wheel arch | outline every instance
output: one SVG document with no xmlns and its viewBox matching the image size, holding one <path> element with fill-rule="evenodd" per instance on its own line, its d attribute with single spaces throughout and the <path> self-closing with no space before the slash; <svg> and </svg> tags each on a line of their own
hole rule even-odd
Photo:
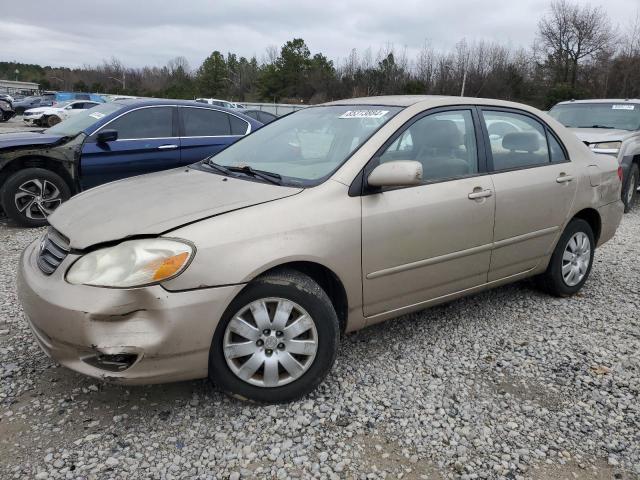
<svg viewBox="0 0 640 480">
<path fill-rule="evenodd" d="M 29 168 L 43 168 L 52 171 L 61 177 L 68 186 L 73 195 L 77 193 L 72 179 L 69 173 L 59 161 L 45 156 L 35 156 L 30 155 L 19 157 L 12 160 L 5 165 L 0 170 L 0 187 L 13 174 L 21 170 Z"/>
<path fill-rule="evenodd" d="M 595 238 L 595 242 L 597 246 L 601 233 L 602 223 L 600 215 L 596 209 L 590 208 L 586 208 L 576 213 L 573 218 L 578 218 L 583 220 L 587 222 L 590 226 L 593 232 Z"/>
<path fill-rule="evenodd" d="M 250 280 L 251 281 L 262 276 L 278 270 L 287 269 L 294 270 L 304 274 L 316 281 L 329 297 L 336 311 L 342 334 L 346 330 L 348 318 L 348 297 L 343 283 L 339 277 L 334 271 L 322 264 L 311 261 L 292 261 L 272 266 Z"/>
</svg>

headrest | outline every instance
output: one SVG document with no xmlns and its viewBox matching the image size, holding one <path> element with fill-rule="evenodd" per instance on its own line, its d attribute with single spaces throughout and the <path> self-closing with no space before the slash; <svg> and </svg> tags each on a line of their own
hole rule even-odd
<svg viewBox="0 0 640 480">
<path fill-rule="evenodd" d="M 420 127 L 416 133 L 418 137 L 414 139 L 414 143 L 431 148 L 441 148 L 445 149 L 458 148 L 463 142 L 463 137 L 455 123 L 450 120 L 435 120 L 431 121 L 419 122 L 415 125 Z"/>
<path fill-rule="evenodd" d="M 505 149 L 515 151 L 525 151 L 531 153 L 537 151 L 540 147 L 539 134 L 534 132 L 513 132 L 505 135 L 502 140 L 502 147 Z"/>
</svg>

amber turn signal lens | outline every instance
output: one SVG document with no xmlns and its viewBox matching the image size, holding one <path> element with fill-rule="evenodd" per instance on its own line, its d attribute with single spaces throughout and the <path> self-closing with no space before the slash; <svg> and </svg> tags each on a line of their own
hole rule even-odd
<svg viewBox="0 0 640 480">
<path fill-rule="evenodd" d="M 170 277 L 177 273 L 183 267 L 189 256 L 188 252 L 184 252 L 166 259 L 158 266 L 154 273 L 153 278 L 154 281 L 159 281 Z"/>
</svg>

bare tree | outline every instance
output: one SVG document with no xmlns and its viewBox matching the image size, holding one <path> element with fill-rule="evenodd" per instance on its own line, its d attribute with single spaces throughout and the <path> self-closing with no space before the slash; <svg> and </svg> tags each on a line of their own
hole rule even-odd
<svg viewBox="0 0 640 480">
<path fill-rule="evenodd" d="M 424 84 L 425 88 L 425 93 L 429 93 L 431 91 L 436 69 L 436 55 L 434 49 L 426 40 L 418 53 L 416 61 L 416 75 L 418 80 Z"/>
<path fill-rule="evenodd" d="M 539 31 L 538 35 L 545 52 L 555 67 L 557 79 L 575 87 L 579 67 L 582 61 L 591 59 L 611 46 L 615 39 L 610 22 L 604 10 L 600 7 L 594 7 L 570 3 L 566 0 L 556 0 L 551 5 L 549 13 L 540 20 L 538 25 Z"/>
</svg>

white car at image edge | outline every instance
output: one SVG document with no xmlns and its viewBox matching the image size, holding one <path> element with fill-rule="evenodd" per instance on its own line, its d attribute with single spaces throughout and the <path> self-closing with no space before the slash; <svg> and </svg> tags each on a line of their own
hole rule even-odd
<svg viewBox="0 0 640 480">
<path fill-rule="evenodd" d="M 30 125 L 50 127 L 58 123 L 75 114 L 94 107 L 100 103 L 87 100 L 76 100 L 56 103 L 52 106 L 29 109 L 24 112 L 23 118 L 24 122 Z"/>
</svg>

